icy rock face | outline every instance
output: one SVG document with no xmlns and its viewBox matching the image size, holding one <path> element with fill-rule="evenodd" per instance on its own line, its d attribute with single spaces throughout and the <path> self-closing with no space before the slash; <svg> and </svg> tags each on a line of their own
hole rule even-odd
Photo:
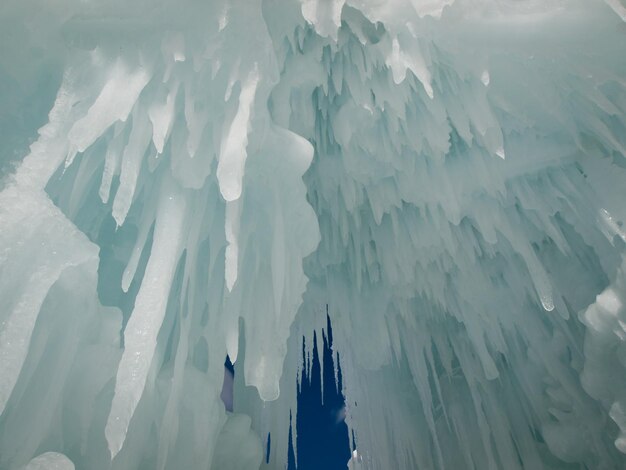
<svg viewBox="0 0 626 470">
<path fill-rule="evenodd" d="M 92 2 L 31 0 L 0 7 L 0 77 L 7 86 L 3 134 L 23 137 L 3 140 L 0 220 L 0 468 L 182 468 L 257 468 L 263 459 L 259 436 L 273 435 L 268 468 L 283 468 L 287 457 L 289 410 L 293 410 L 302 336 L 325 322 L 324 304 L 331 305 L 336 350 L 341 352 L 348 417 L 358 449 L 351 465 L 367 468 L 620 468 L 626 464 L 626 400 L 624 383 L 624 276 L 626 169 L 626 70 L 623 2 L 610 0 L 285 0 Z M 236 364 L 234 414 L 227 416 L 219 399 L 226 353 Z M 21 110 L 19 102 L 55 102 L 31 149 L 16 157 L 26 136 L 42 124 L 35 105 Z M 56 96 L 37 84 L 45 72 L 58 87 Z"/>
</svg>

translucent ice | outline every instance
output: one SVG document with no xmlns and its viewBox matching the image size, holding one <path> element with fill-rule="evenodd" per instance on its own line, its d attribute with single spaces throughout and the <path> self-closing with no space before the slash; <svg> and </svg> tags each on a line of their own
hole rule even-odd
<svg viewBox="0 0 626 470">
<path fill-rule="evenodd" d="M 0 469 L 285 468 L 294 413 L 303 334 L 310 349 L 325 325 L 327 304 L 333 320 L 335 351 L 340 354 L 348 423 L 353 433 L 351 468 L 385 469 L 442 468 L 621 468 L 626 466 L 626 243 L 626 45 L 624 0 L 152 0 L 94 2 L 28 0 L 0 5 Z M 220 397 L 226 354 L 237 368 L 226 410 Z M 264 459 L 261 437 L 270 434 L 272 447 Z"/>
</svg>

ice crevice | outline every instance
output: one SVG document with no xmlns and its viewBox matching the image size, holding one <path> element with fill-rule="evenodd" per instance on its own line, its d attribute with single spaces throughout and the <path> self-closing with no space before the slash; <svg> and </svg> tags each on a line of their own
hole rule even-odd
<svg viewBox="0 0 626 470">
<path fill-rule="evenodd" d="M 14 148 L 12 139 L 0 140 L 2 155 L 19 155 L 0 168 L 0 467 L 118 470 L 141 468 L 284 469 L 289 452 L 290 422 L 296 422 L 297 379 L 309 373 L 301 361 L 321 340 L 329 311 L 333 322 L 333 352 L 341 356 L 341 380 L 354 452 L 350 468 L 384 469 L 623 468 L 626 464 L 626 312 L 626 70 L 623 2 L 575 0 L 240 0 L 95 3 L 69 0 L 55 4 L 34 0 L 0 10 L 0 107 L 18 119 L 0 117 L 1 134 L 32 135 L 31 149 Z M 235 364 L 233 413 L 219 400 L 226 354 Z M 53 103 L 46 124 L 36 130 L 43 117 L 14 105 L 32 99 Z M 61 78 L 55 94 L 38 85 L 48 74 Z M 266 457 L 259 437 L 270 434 L 272 448 Z"/>
</svg>

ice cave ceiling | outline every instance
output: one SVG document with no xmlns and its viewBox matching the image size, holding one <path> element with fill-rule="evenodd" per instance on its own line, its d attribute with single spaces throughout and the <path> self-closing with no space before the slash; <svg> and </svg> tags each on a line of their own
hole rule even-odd
<svg viewBox="0 0 626 470">
<path fill-rule="evenodd" d="M 349 468 L 384 470 L 441 469 L 626 469 L 626 4 L 621 0 L 3 0 L 0 4 L 0 469 L 111 470 L 222 470 L 285 469 L 292 456 L 300 378 L 311 377 L 302 356 L 326 348 L 327 305 L 332 319 L 332 350 L 342 361 L 322 360 L 341 385 L 334 400 L 346 397 L 345 417 L 354 451 Z M 237 371 L 226 388 L 224 360 L 228 354 Z M 219 396 L 232 387 L 231 412 Z"/>
</svg>

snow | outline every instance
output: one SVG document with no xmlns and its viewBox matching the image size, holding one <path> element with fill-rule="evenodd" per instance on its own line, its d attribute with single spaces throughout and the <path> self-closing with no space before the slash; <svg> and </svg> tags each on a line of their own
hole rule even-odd
<svg viewBox="0 0 626 470">
<path fill-rule="evenodd" d="M 0 468 L 124 469 L 145 468 L 284 468 L 304 335 L 311 349 L 315 330 L 325 327 L 327 304 L 333 322 L 334 348 L 341 357 L 347 421 L 355 439 L 350 467 L 367 469 L 458 468 L 623 468 L 626 464 L 626 227 L 626 72 L 623 0 L 255 0 L 99 2 L 31 0 L 0 7 L 0 156 L 0 271 Z M 236 363 L 231 411 L 220 401 L 226 353 Z M 270 461 L 265 463 L 261 439 L 271 433 Z"/>
</svg>

